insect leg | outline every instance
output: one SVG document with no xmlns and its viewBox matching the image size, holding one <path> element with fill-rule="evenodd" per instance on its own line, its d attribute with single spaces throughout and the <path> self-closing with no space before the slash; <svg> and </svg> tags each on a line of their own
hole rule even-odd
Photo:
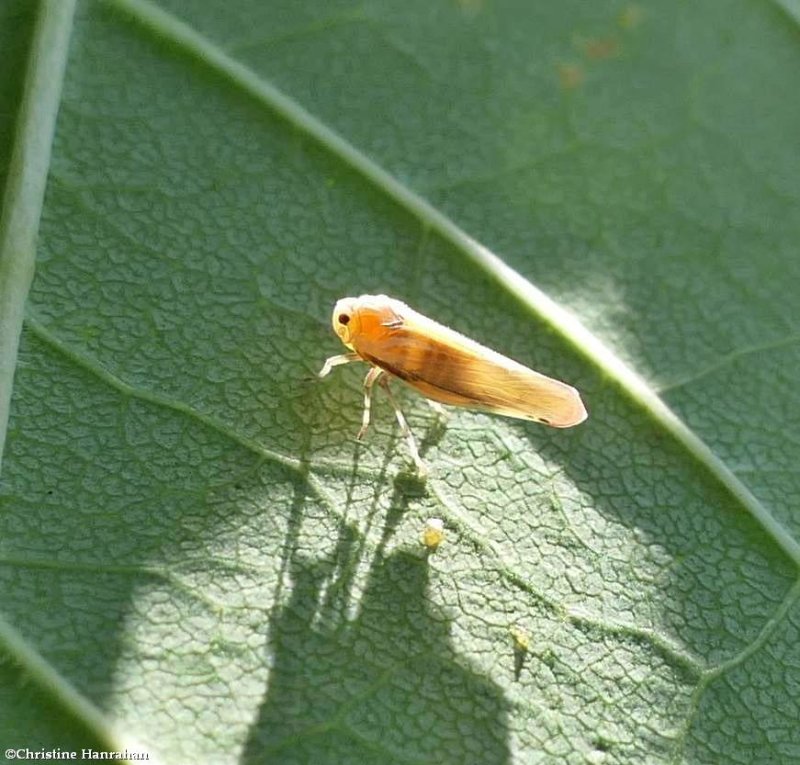
<svg viewBox="0 0 800 765">
<path fill-rule="evenodd" d="M 334 367 L 360 360 L 360 357 L 355 353 L 348 353 L 331 357 L 326 360 L 323 367 L 318 374 L 319 379 L 328 375 Z"/>
<path fill-rule="evenodd" d="M 382 377 L 379 382 L 384 388 L 391 403 L 394 409 L 396 417 L 402 433 L 406 441 L 407 447 L 416 466 L 420 477 L 425 477 L 427 474 L 427 467 L 421 458 L 412 432 L 404 416 L 389 387 L 389 381 L 387 377 Z"/>
<path fill-rule="evenodd" d="M 362 418 L 362 425 L 356 437 L 359 442 L 366 433 L 370 422 L 371 398 L 373 384 L 380 378 L 384 371 L 381 368 L 372 366 L 368 372 L 364 380 L 364 408 Z"/>
<path fill-rule="evenodd" d="M 449 417 L 449 412 L 442 406 L 439 403 L 426 398 L 425 400 L 431 408 L 440 418 L 444 420 Z"/>
</svg>

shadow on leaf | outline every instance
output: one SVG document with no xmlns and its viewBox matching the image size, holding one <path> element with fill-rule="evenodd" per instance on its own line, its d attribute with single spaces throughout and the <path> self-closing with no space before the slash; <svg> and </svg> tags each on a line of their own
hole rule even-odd
<svg viewBox="0 0 800 765">
<path fill-rule="evenodd" d="M 384 557 L 380 551 L 374 556 L 355 618 L 348 620 L 341 596 L 349 598 L 350 583 L 341 581 L 340 573 L 353 571 L 358 531 L 342 523 L 339 542 L 329 557 L 315 558 L 304 551 L 293 549 L 289 572 L 292 586 L 284 604 L 275 608 L 268 648 L 268 661 L 272 668 L 264 702 L 249 734 L 241 762 L 374 763 L 503 763 L 508 761 L 506 706 L 500 687 L 471 670 L 457 655 L 450 644 L 449 619 L 434 606 L 428 595 L 429 569 L 425 558 L 400 549 Z"/>
</svg>

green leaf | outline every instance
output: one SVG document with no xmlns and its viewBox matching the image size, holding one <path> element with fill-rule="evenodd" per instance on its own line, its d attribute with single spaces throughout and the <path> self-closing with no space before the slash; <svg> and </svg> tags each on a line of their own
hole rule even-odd
<svg viewBox="0 0 800 765">
<path fill-rule="evenodd" d="M 799 422 L 800 290 L 800 103 L 794 95 L 800 56 L 794 3 L 491 3 L 481 0 L 393 3 L 105 1 L 26 3 L 0 5 L 0 178 L 4 184 L 0 254 L 0 431 L 10 399 L 0 498 L 0 740 L 14 748 L 124 750 L 167 763 L 790 763 L 800 758 Z M 432 471 L 428 483 L 415 481 L 389 405 L 377 392 L 371 433 L 357 446 L 363 368 L 343 367 L 322 382 L 312 379 L 326 357 L 342 351 L 328 320 L 337 297 L 382 291 L 522 362 L 578 386 L 591 413 L 588 422 L 567 432 L 457 409 L 442 428 L 418 395 L 397 390 Z M 447 537 L 435 553 L 425 553 L 419 535 L 432 516 L 444 519 Z M 35 241 L 36 274 L 25 302 Z"/>
</svg>

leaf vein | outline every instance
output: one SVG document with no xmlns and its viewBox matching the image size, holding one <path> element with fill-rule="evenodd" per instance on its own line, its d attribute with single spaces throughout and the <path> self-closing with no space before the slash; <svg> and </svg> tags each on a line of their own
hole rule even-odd
<svg viewBox="0 0 800 765">
<path fill-rule="evenodd" d="M 628 366 L 572 313 L 507 265 L 495 254 L 464 231 L 461 227 L 294 100 L 246 66 L 233 59 L 219 47 L 174 16 L 162 10 L 147 0 L 106 0 L 126 13 L 135 21 L 160 38 L 170 40 L 184 52 L 227 78 L 234 84 L 357 171 L 377 188 L 466 256 L 512 295 L 537 318 L 550 326 L 590 362 L 610 378 L 635 406 L 648 413 L 652 420 L 665 430 L 756 519 L 796 566 L 800 567 L 800 545 L 739 478 L 685 422 L 675 414 L 641 376 Z"/>
</svg>

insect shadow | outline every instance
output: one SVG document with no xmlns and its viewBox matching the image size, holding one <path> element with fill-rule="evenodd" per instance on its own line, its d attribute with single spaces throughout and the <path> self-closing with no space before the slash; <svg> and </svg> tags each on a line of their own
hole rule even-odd
<svg viewBox="0 0 800 765">
<path fill-rule="evenodd" d="M 429 595 L 430 569 L 424 557 L 402 548 L 385 551 L 394 526 L 388 516 L 379 543 L 373 550 L 365 576 L 356 583 L 351 573 L 364 532 L 352 522 L 340 520 L 337 537 L 324 553 L 303 546 L 299 536 L 287 543 L 284 575 L 291 582 L 271 612 L 266 663 L 270 670 L 263 701 L 250 729 L 239 763 L 332 761 L 377 762 L 394 765 L 408 761 L 406 752 L 412 747 L 416 760 L 453 765 L 476 761 L 503 765 L 510 760 L 508 723 L 509 709 L 501 686 L 460 658 L 451 636 L 451 619 Z M 462 735 L 452 736 L 451 702 L 454 697 L 471 703 L 482 712 L 470 718 L 469 730 Z M 395 480 L 389 516 L 401 516 L 408 498 Z M 299 480 L 294 511 L 303 516 L 312 492 Z M 415 735 L 421 718 L 427 722 L 423 735 Z"/>
</svg>

